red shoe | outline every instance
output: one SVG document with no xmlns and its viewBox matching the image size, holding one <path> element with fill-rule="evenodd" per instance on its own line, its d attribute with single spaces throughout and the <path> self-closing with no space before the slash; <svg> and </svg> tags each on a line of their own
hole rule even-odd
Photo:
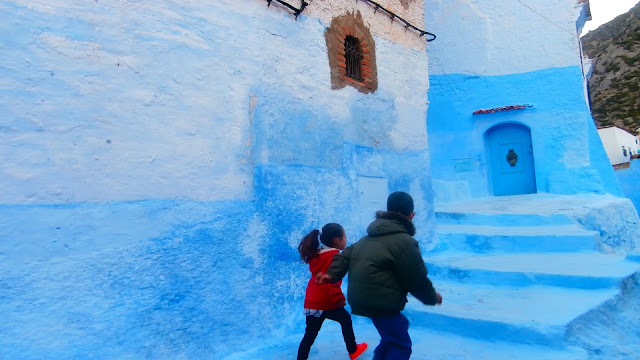
<svg viewBox="0 0 640 360">
<path fill-rule="evenodd" d="M 349 354 L 351 360 L 355 360 L 356 359 L 365 352 L 368 347 L 367 343 L 360 343 L 362 344 L 357 344 L 356 352 Z"/>
</svg>

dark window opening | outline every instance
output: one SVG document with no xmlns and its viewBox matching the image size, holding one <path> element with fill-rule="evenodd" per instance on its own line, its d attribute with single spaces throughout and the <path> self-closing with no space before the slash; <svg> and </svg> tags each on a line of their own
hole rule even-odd
<svg viewBox="0 0 640 360">
<path fill-rule="evenodd" d="M 346 36 L 344 43 L 345 54 L 346 64 L 346 76 L 355 80 L 362 82 L 363 81 L 361 69 L 363 56 L 362 52 L 362 48 L 359 40 L 352 36 Z"/>
<path fill-rule="evenodd" d="M 624 156 L 626 157 L 627 155 L 627 151 L 625 147 L 623 146 L 622 145 L 623 155 Z"/>
</svg>

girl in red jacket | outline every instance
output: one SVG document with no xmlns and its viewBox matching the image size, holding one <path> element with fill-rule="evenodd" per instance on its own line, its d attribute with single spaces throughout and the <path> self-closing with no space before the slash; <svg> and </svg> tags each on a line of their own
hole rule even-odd
<svg viewBox="0 0 640 360">
<path fill-rule="evenodd" d="M 304 304 L 304 313 L 306 317 L 306 327 L 304 336 L 299 346 L 297 360 L 307 360 L 310 349 L 316 338 L 325 319 L 329 319 L 339 322 L 342 328 L 342 334 L 351 360 L 358 358 L 367 348 L 367 343 L 356 344 L 350 315 L 345 309 L 345 298 L 340 287 L 341 281 L 335 283 L 317 284 L 315 280 L 316 274 L 326 272 L 332 261 L 333 257 L 346 247 L 346 235 L 342 226 L 335 223 L 329 223 L 322 228 L 322 232 L 314 230 L 303 238 L 298 247 L 301 258 L 304 262 L 309 264 L 311 276 L 307 286 Z"/>
</svg>

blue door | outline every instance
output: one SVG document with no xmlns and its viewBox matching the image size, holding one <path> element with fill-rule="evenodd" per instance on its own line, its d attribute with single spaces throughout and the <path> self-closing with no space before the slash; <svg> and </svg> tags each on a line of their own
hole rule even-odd
<svg viewBox="0 0 640 360">
<path fill-rule="evenodd" d="M 525 126 L 513 123 L 507 123 L 495 126 L 485 132 L 485 139 L 489 157 L 491 182 L 494 196 L 496 196 L 537 193 L 536 184 L 535 171 L 530 129 Z"/>
</svg>

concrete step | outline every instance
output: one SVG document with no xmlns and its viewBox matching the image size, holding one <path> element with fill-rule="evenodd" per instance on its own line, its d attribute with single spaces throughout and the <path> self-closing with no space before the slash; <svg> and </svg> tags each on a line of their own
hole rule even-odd
<svg viewBox="0 0 640 360">
<path fill-rule="evenodd" d="M 542 345 L 560 348 L 564 346 L 564 337 L 567 325 L 577 317 L 607 301 L 619 293 L 619 289 L 615 288 L 590 290 L 537 285 L 524 287 L 497 286 L 482 284 L 461 283 L 450 281 L 434 281 L 436 288 L 443 296 L 444 301 L 441 306 L 426 306 L 411 296 L 404 313 L 415 323 L 425 327 L 447 332 L 461 336 L 492 341 L 507 341 L 517 343 Z"/>
<path fill-rule="evenodd" d="M 459 225 L 455 224 L 438 224 L 436 229 L 439 240 L 438 251 L 463 251 L 480 253 L 499 252 L 527 252 L 531 251 L 546 252 L 592 251 L 597 248 L 599 241 L 599 232 L 587 230 L 575 224 L 524 226 Z"/>
<path fill-rule="evenodd" d="M 436 221 L 438 224 L 461 225 L 500 226 L 527 226 L 564 225 L 575 224 L 575 221 L 565 214 L 546 214 L 524 213 L 490 213 L 468 212 L 461 210 L 452 209 L 448 211 L 435 211 Z"/>
<path fill-rule="evenodd" d="M 640 264 L 629 260 L 623 256 L 591 252 L 589 253 L 548 253 L 482 254 L 465 253 L 434 255 L 427 255 L 425 259 L 429 272 L 429 277 L 435 281 L 442 280 L 469 283 L 523 287 L 537 285 L 546 285 L 582 289 L 594 289 L 617 288 L 623 279 L 640 270 Z"/>
<path fill-rule="evenodd" d="M 631 253 L 627 254 L 626 259 L 630 261 L 639 262 L 640 264 L 640 253 L 636 252 Z"/>
</svg>

